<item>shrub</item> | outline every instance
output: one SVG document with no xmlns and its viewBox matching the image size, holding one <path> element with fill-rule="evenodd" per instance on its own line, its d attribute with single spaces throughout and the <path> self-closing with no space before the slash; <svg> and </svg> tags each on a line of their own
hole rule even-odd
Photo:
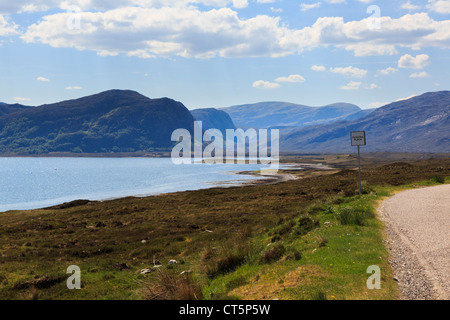
<svg viewBox="0 0 450 320">
<path fill-rule="evenodd" d="M 431 176 L 431 181 L 435 183 L 439 183 L 441 184 L 445 183 L 445 177 L 441 176 L 433 176 L 432 178 Z"/>
<path fill-rule="evenodd" d="M 223 274 L 225 274 L 233 271 L 246 262 L 249 254 L 250 248 L 246 243 L 245 245 L 241 245 L 234 248 L 230 248 L 224 247 L 221 254 L 210 256 L 210 258 L 203 261 L 206 263 L 204 267 L 206 275 L 211 279 Z M 208 255 L 205 251 L 203 258 Z"/>
<path fill-rule="evenodd" d="M 310 218 L 306 216 L 299 218 L 295 231 L 295 235 L 304 235 L 308 233 L 316 228 L 320 226 L 319 222 Z"/>
<path fill-rule="evenodd" d="M 374 217 L 374 214 L 370 208 L 352 207 L 345 207 L 340 210 L 338 217 L 338 218 L 341 224 L 344 225 L 356 225 L 361 226 L 366 225 L 368 219 Z"/>
<path fill-rule="evenodd" d="M 318 291 L 317 291 L 313 294 L 311 298 L 313 299 L 311 300 L 327 300 L 327 298 L 326 293 L 320 290 Z"/>
<path fill-rule="evenodd" d="M 324 204 L 320 203 L 317 203 L 312 205 L 308 208 L 307 213 L 311 215 L 315 215 L 326 210 L 326 208 Z"/>
<path fill-rule="evenodd" d="M 322 236 L 318 236 L 319 247 L 324 247 L 328 244 L 328 240 L 327 238 Z"/>
<path fill-rule="evenodd" d="M 284 246 L 281 244 L 279 244 L 268 250 L 262 253 L 261 258 L 261 263 L 270 263 L 274 261 L 277 261 L 282 258 L 286 250 Z"/>
<path fill-rule="evenodd" d="M 374 190 L 372 186 L 366 181 L 362 181 L 361 184 L 361 188 L 362 194 L 369 194 L 373 192 L 374 192 Z"/>
<path fill-rule="evenodd" d="M 285 260 L 290 261 L 296 261 L 301 260 L 302 256 L 301 252 L 297 250 L 293 250 L 295 251 L 289 253 L 285 256 Z"/>
<path fill-rule="evenodd" d="M 195 283 L 191 278 L 190 273 L 187 273 L 180 275 L 174 272 L 168 271 L 161 271 L 159 270 L 157 274 L 156 280 L 148 283 L 146 285 L 143 289 L 144 297 L 149 300 L 201 300 L 203 299 L 201 286 Z"/>
</svg>

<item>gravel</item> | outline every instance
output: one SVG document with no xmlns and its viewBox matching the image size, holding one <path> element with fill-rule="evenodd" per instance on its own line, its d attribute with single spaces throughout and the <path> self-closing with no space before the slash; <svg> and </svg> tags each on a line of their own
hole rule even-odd
<svg viewBox="0 0 450 320">
<path fill-rule="evenodd" d="M 386 224 L 387 246 L 390 252 L 390 262 L 394 271 L 394 277 L 398 282 L 401 293 L 400 299 L 409 300 L 448 300 L 450 296 L 450 277 L 449 273 L 450 259 L 450 184 L 434 187 L 415 189 L 402 192 L 384 201 L 379 209 L 380 217 Z"/>
</svg>

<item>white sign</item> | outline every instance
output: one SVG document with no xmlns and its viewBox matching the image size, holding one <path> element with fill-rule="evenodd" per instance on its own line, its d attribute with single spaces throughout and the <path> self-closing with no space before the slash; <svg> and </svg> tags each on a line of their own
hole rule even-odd
<svg viewBox="0 0 450 320">
<path fill-rule="evenodd" d="M 351 132 L 351 145 L 354 146 L 365 146 L 366 144 L 366 135 L 365 131 L 354 131 L 356 132 Z"/>
</svg>

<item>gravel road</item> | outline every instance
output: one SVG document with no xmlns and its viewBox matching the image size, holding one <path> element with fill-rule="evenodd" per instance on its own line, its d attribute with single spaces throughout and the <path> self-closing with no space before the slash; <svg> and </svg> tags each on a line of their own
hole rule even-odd
<svg viewBox="0 0 450 320">
<path fill-rule="evenodd" d="M 450 185 L 442 185 L 440 186 L 408 190 L 389 198 L 382 203 L 379 209 L 380 216 L 385 223 L 392 266 L 401 291 L 401 299 L 414 300 L 450 299 Z"/>
</svg>

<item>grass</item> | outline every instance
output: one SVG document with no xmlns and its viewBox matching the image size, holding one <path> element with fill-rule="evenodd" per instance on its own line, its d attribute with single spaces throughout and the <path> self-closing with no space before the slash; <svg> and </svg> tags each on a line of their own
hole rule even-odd
<svg viewBox="0 0 450 320">
<path fill-rule="evenodd" d="M 450 159 L 434 159 L 415 163 L 396 163 L 364 168 L 363 174 L 368 192 L 361 196 L 354 196 L 357 186 L 357 171 L 345 169 L 337 173 L 324 175 L 313 174 L 308 178 L 276 184 L 203 190 L 144 198 L 126 198 L 103 202 L 80 201 L 46 209 L 0 213 L 0 299 L 271 299 L 395 299 L 397 293 L 388 262 L 388 254 L 383 244 L 382 225 L 373 214 L 376 202 L 394 192 L 417 186 L 438 184 L 432 176 L 450 177 Z M 366 288 L 367 267 L 378 264 L 382 271 L 382 289 L 371 291 Z M 65 281 L 68 277 L 66 270 L 69 265 L 78 265 L 81 269 L 82 290 L 67 290 Z M 142 275 L 139 270 L 159 265 L 157 271 Z M 168 264 L 171 259 L 177 260 L 177 264 Z M 37 283 L 48 283 L 43 288 Z"/>
</svg>

